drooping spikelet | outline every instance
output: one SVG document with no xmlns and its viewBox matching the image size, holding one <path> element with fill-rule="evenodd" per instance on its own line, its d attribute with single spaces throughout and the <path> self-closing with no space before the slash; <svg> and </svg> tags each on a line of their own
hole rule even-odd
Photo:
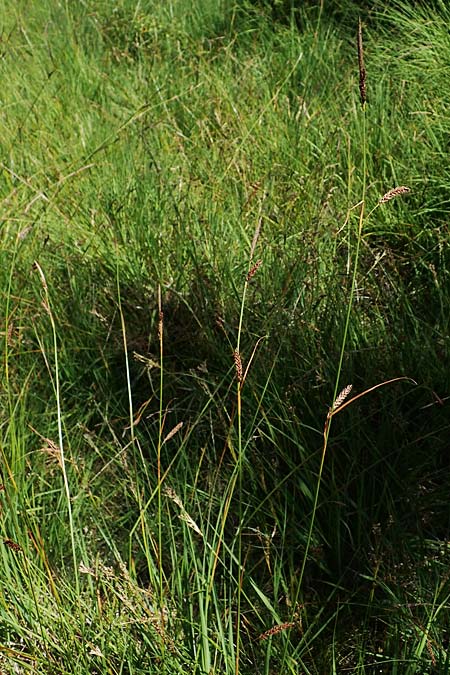
<svg viewBox="0 0 450 675">
<path fill-rule="evenodd" d="M 183 426 L 183 421 L 181 421 L 167 434 L 163 440 L 163 444 L 167 443 L 170 439 L 174 437 Z"/>
<path fill-rule="evenodd" d="M 410 192 L 410 188 L 406 186 L 399 186 L 390 190 L 386 193 L 379 199 L 379 203 L 385 203 L 401 195 L 406 194 Z"/>
<path fill-rule="evenodd" d="M 331 408 L 331 412 L 335 412 L 344 402 L 352 390 L 353 386 L 352 384 L 349 384 L 341 391 L 335 400 Z"/>
</svg>

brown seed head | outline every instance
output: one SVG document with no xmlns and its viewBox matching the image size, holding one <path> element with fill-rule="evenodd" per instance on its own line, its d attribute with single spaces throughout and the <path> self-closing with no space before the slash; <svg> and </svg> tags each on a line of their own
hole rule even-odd
<svg viewBox="0 0 450 675">
<path fill-rule="evenodd" d="M 296 623 L 292 622 L 287 622 L 274 626 L 260 635 L 259 638 L 260 640 L 264 640 L 276 634 L 294 627 Z"/>
<path fill-rule="evenodd" d="M 163 440 L 163 445 L 176 435 L 179 430 L 183 427 L 183 421 L 181 421 L 167 434 Z"/>
<path fill-rule="evenodd" d="M 401 195 L 406 194 L 410 192 L 410 188 L 406 186 L 400 186 L 394 188 L 390 190 L 386 193 L 379 199 L 379 203 L 385 203 Z"/>
<path fill-rule="evenodd" d="M 238 350 L 234 350 L 233 354 L 238 382 L 242 382 L 243 376 L 243 372 L 241 356 Z"/>
<path fill-rule="evenodd" d="M 22 547 L 17 543 L 12 540 L 8 539 L 7 539 L 3 541 L 5 542 L 4 543 L 7 547 L 16 552 L 22 552 Z"/>
<path fill-rule="evenodd" d="M 350 393 L 354 385 L 350 384 L 345 387 L 339 394 L 334 402 L 332 406 L 331 411 L 332 412 L 336 411 L 344 402 Z"/>
<path fill-rule="evenodd" d="M 158 336 L 160 340 L 162 340 L 163 334 L 163 325 L 164 315 L 163 311 L 159 311 L 158 331 Z"/>
<path fill-rule="evenodd" d="M 249 271 L 246 278 L 246 281 L 249 282 L 256 273 L 261 266 L 262 264 L 262 260 L 260 259 L 255 263 Z"/>
</svg>

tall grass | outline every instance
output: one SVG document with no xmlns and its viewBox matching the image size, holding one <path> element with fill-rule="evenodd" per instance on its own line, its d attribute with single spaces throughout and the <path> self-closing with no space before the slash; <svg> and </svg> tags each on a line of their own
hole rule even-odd
<svg viewBox="0 0 450 675">
<path fill-rule="evenodd" d="M 5 3 L 1 63 L 3 114 L 0 121 L 2 230 L 0 271 L 3 354 L 2 418 L 0 666 L 5 672 L 68 673 L 212 673 L 448 672 L 448 485 L 446 452 L 448 432 L 449 276 L 446 149 L 448 120 L 446 7 L 394 3 L 362 15 L 367 108 L 361 109 L 356 41 L 359 17 L 347 15 L 340 24 L 322 2 L 298 8 L 280 20 L 257 3 L 144 3 Z M 350 383 L 354 390 L 339 409 L 339 392 Z M 375 386 L 402 376 L 418 382 Z M 390 200 L 399 185 L 411 190 Z"/>
</svg>

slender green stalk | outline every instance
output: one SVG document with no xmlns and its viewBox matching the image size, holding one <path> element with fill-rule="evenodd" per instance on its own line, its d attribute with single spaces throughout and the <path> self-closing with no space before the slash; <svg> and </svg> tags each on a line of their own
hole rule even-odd
<svg viewBox="0 0 450 675">
<path fill-rule="evenodd" d="M 366 198 L 367 170 L 367 137 L 365 87 L 366 85 L 362 49 L 361 24 L 360 22 L 358 36 L 358 48 L 360 76 L 361 109 L 362 121 L 362 145 L 361 149 L 362 159 L 361 173 L 362 177 L 362 188 L 354 254 L 352 264 L 352 271 L 350 293 L 349 293 L 336 375 L 333 397 L 333 404 L 337 400 L 340 384 L 348 338 L 350 324 L 357 286 L 357 279 L 359 268 L 359 261 L 363 230 Z M 327 450 L 333 415 L 329 413 L 324 428 L 324 437 L 310 521 L 302 563 L 292 606 L 292 612 L 296 613 L 302 586 L 306 565 L 311 545 L 315 522 L 324 466 Z"/>
<path fill-rule="evenodd" d="M 15 434 L 15 421 L 13 397 L 10 384 L 10 347 L 8 338 L 11 328 L 12 323 L 11 310 L 11 303 L 12 285 L 19 242 L 18 237 L 16 237 L 12 254 L 5 297 L 4 326 L 5 328 L 3 353 L 4 373 L 4 384 L 8 399 L 9 417 L 9 432 L 12 438 Z M 17 485 L 14 476 L 14 472 L 11 467 L 12 458 L 8 460 L 2 447 L 1 452 L 2 459 L 12 486 L 16 491 Z"/>
<path fill-rule="evenodd" d="M 261 261 L 253 264 L 253 258 L 261 230 L 262 221 L 260 213 L 251 245 L 247 272 L 245 280 L 241 300 L 238 329 L 236 347 L 234 353 L 236 376 L 237 418 L 237 441 L 238 445 L 237 462 L 238 484 L 238 514 L 239 522 L 237 535 L 238 553 L 237 557 L 238 561 L 237 615 L 236 620 L 236 644 L 235 667 L 235 675 L 239 674 L 240 642 L 241 604 L 244 569 L 242 563 L 242 532 L 243 510 L 242 496 L 243 490 L 243 456 L 244 452 L 242 434 L 242 389 L 249 365 L 244 374 L 240 349 L 246 300 L 250 281 L 261 265 Z"/>
<path fill-rule="evenodd" d="M 241 601 L 241 595 L 244 571 L 242 567 L 242 525 L 243 511 L 242 498 L 243 476 L 243 453 L 242 430 L 242 362 L 240 348 L 245 304 L 248 287 L 248 281 L 246 278 L 242 295 L 237 338 L 235 353 L 235 362 L 237 375 L 236 382 L 237 412 L 237 465 L 238 487 L 238 524 L 237 539 L 238 551 L 237 555 L 238 565 L 238 577 L 237 600 L 236 623 L 236 642 L 235 665 L 235 675 L 239 674 L 240 646 Z"/>
<path fill-rule="evenodd" d="M 164 315 L 162 306 L 161 291 L 160 285 L 158 288 L 158 311 L 159 309 L 158 324 L 159 356 L 160 375 L 159 382 L 158 440 L 157 449 L 157 497 L 158 519 L 158 557 L 160 605 L 160 611 L 163 612 L 164 602 L 163 572 L 162 549 L 162 481 L 161 458 L 161 451 L 163 439 L 164 416 L 163 409 L 164 363 Z"/>
<path fill-rule="evenodd" d="M 75 528 L 72 509 L 72 499 L 67 472 L 65 453 L 65 447 L 63 435 L 62 415 L 60 389 L 59 356 L 59 352 L 56 326 L 50 301 L 48 286 L 46 280 L 44 273 L 37 260 L 35 266 L 39 273 L 44 293 L 43 305 L 50 319 L 53 341 L 54 376 L 52 380 L 54 384 L 57 413 L 58 440 L 60 456 L 60 461 L 66 498 L 69 523 L 75 584 L 76 586 L 76 594 L 79 598 L 79 575 L 75 537 Z"/>
</svg>

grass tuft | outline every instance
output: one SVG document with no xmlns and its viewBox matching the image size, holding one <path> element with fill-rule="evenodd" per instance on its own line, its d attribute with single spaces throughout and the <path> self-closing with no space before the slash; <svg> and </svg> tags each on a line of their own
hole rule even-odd
<svg viewBox="0 0 450 675">
<path fill-rule="evenodd" d="M 0 339 L 2 343 L 0 526 L 0 671 L 22 673 L 249 675 L 253 673 L 449 673 L 450 525 L 448 499 L 450 238 L 448 225 L 449 11 L 444 3 L 318 3 L 250 2 L 154 3 L 62 2 L 16 3 L 6 0 L 0 51 L 2 94 L 0 188 Z"/>
</svg>

